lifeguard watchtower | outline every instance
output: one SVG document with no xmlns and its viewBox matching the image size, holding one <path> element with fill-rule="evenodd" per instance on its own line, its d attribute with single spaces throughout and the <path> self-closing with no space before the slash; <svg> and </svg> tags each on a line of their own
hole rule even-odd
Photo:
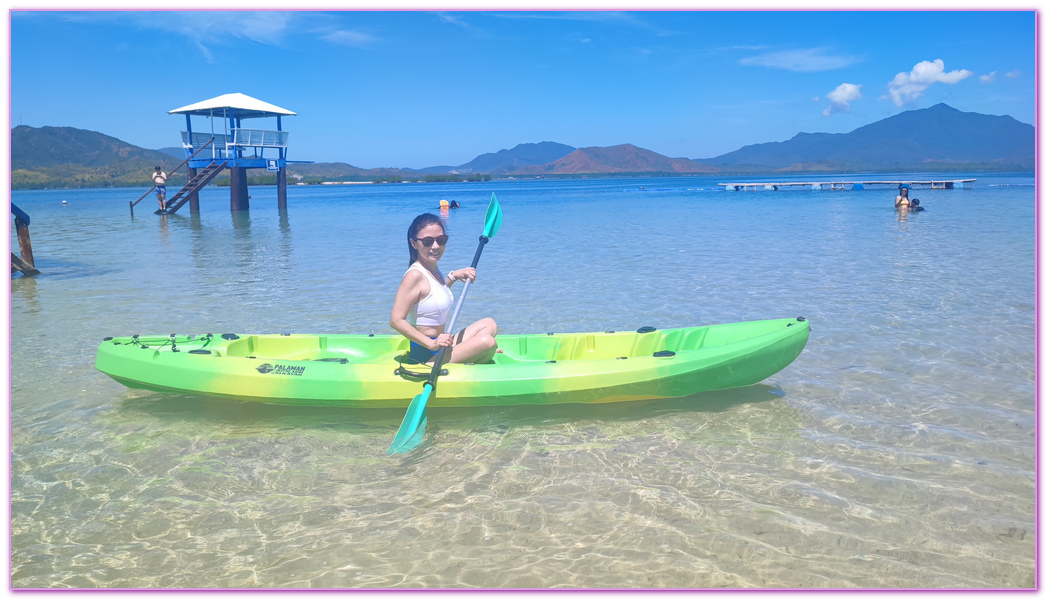
<svg viewBox="0 0 1047 600">
<path fill-rule="evenodd" d="M 181 132 L 188 170 L 189 181 L 183 190 L 169 200 L 167 214 L 173 213 L 188 201 L 192 213 L 199 212 L 198 191 L 225 169 L 230 170 L 230 207 L 232 211 L 249 210 L 247 168 L 265 169 L 277 173 L 278 210 L 286 210 L 286 173 L 288 132 L 283 130 L 282 118 L 296 113 L 240 93 L 231 93 L 169 111 L 169 114 L 184 114 L 186 118 L 186 130 Z M 275 117 L 275 129 L 245 128 L 242 122 L 248 119 L 272 118 Z M 192 116 L 209 118 L 210 131 L 193 130 Z"/>
</svg>

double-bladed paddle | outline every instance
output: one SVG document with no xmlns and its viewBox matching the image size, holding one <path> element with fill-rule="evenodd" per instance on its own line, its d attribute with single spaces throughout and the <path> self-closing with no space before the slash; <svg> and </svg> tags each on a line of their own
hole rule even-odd
<svg viewBox="0 0 1047 600">
<path fill-rule="evenodd" d="M 414 397 L 396 434 L 386 453 L 391 454 L 406 453 L 418 446 L 424 436 L 427 419 L 426 406 L 429 399 L 435 391 L 436 382 L 446 358 L 449 348 L 444 346 L 437 354 L 435 362 L 429 377 L 423 386 L 423 391 Z M 496 197 L 492 192 L 492 198 L 486 213 L 484 230 L 479 239 L 479 244 L 471 264 L 472 269 L 476 268 L 485 245 L 499 230 L 502 220 L 502 213 Z M 471 282 L 467 280 L 445 331 L 452 332 Z"/>
</svg>

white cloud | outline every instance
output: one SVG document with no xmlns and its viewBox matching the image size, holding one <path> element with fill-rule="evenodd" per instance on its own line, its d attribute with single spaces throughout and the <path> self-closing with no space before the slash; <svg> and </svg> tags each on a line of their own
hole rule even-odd
<svg viewBox="0 0 1047 600">
<path fill-rule="evenodd" d="M 302 20 L 293 11 L 210 11 L 186 10 L 182 11 L 74 11 L 55 13 L 55 17 L 69 22 L 90 23 L 115 23 L 137 27 L 141 29 L 166 32 L 182 36 L 198 49 L 208 62 L 214 62 L 210 46 L 229 44 L 231 40 L 238 39 L 248 40 L 267 45 L 279 46 L 289 34 L 293 34 L 293 22 Z M 30 16 L 46 13 L 29 13 Z"/>
<path fill-rule="evenodd" d="M 944 69 L 944 63 L 940 58 L 933 61 L 922 61 L 914 66 L 910 73 L 900 72 L 888 83 L 888 94 L 897 106 L 901 107 L 904 103 L 920 97 L 927 88 L 936 83 L 954 84 L 972 75 L 972 71 L 964 70 L 956 70 L 946 73 Z"/>
<path fill-rule="evenodd" d="M 581 11 L 544 11 L 534 12 L 520 11 L 491 13 L 494 17 L 509 19 L 529 19 L 574 21 L 628 26 L 648 31 L 658 36 L 665 36 L 676 35 L 673 31 L 663 29 L 638 17 L 633 12 L 625 11 L 591 10 Z"/>
<path fill-rule="evenodd" d="M 833 70 L 847 67 L 858 62 L 860 58 L 849 56 L 841 56 L 827 55 L 824 48 L 803 49 L 771 52 L 738 60 L 739 64 L 747 66 L 760 66 L 800 72 L 812 72 Z"/>
<path fill-rule="evenodd" d="M 455 16 L 446 13 L 437 13 L 438 18 L 444 22 L 458 26 L 467 29 L 470 27 L 464 20 Z"/>
<path fill-rule="evenodd" d="M 994 81 L 997 71 L 993 71 L 987 75 L 983 75 L 979 78 L 982 83 L 989 83 Z"/>
<path fill-rule="evenodd" d="M 132 13 L 140 26 L 165 30 L 181 34 L 198 42 L 219 42 L 230 36 L 269 45 L 279 45 L 289 30 L 294 14 L 290 12 L 264 11 L 177 11 L 161 13 Z"/>
<path fill-rule="evenodd" d="M 198 40 L 194 40 L 193 43 L 200 51 L 206 61 L 213 64 L 213 54 L 203 43 Z"/>
<path fill-rule="evenodd" d="M 1005 77 L 1012 78 L 1016 78 L 1020 76 L 1021 72 L 1017 69 L 1007 73 Z"/>
<path fill-rule="evenodd" d="M 849 112 L 850 108 L 850 103 L 862 97 L 860 90 L 862 86 L 849 83 L 843 83 L 825 96 L 832 103 L 823 112 L 823 116 L 829 116 L 834 113 L 843 112 Z"/>
<path fill-rule="evenodd" d="M 354 47 L 363 47 L 372 43 L 377 39 L 372 36 L 352 31 L 338 30 L 321 36 L 321 39 L 336 44 Z"/>
<path fill-rule="evenodd" d="M 197 46 L 207 61 L 213 63 L 213 55 L 209 47 L 227 43 L 230 37 L 244 39 L 267 45 L 280 45 L 287 33 L 293 15 L 289 12 L 243 11 L 178 11 L 166 13 L 159 17 L 147 16 L 143 17 L 143 13 L 136 13 L 140 26 L 147 27 L 151 26 L 184 35 Z"/>
</svg>

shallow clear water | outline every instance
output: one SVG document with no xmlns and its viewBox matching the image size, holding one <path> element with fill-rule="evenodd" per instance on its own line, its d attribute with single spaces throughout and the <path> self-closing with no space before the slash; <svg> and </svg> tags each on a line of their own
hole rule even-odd
<svg viewBox="0 0 1047 600">
<path fill-rule="evenodd" d="M 143 190 L 14 191 L 13 201 L 33 217 L 30 229 L 39 277 L 11 277 L 12 587 L 528 587 L 693 588 L 716 587 L 1032 587 L 1035 583 L 1035 263 L 1035 196 L 1032 177 L 979 175 L 973 190 L 916 190 L 927 211 L 902 218 L 892 210 L 892 191 L 720 192 L 709 178 L 553 180 L 478 183 L 290 187 L 288 214 L 278 215 L 273 187 L 252 187 L 252 211 L 230 214 L 227 189 L 209 188 L 202 195 L 202 214 L 157 217 L 152 196 L 130 217 L 127 204 Z M 804 315 L 813 325 L 808 347 L 792 365 L 758 386 L 675 399 L 614 405 L 430 410 L 426 443 L 410 456 L 385 455 L 403 411 L 302 409 L 128 390 L 93 369 L 94 349 L 108 335 L 226 332 L 387 333 L 390 303 L 408 260 L 403 237 L 410 220 L 447 197 L 463 204 L 449 215 L 450 246 L 441 265 L 451 268 L 470 263 L 492 190 L 503 205 L 505 224 L 485 250 L 460 320 L 492 315 L 506 334 L 667 327 Z"/>
</svg>

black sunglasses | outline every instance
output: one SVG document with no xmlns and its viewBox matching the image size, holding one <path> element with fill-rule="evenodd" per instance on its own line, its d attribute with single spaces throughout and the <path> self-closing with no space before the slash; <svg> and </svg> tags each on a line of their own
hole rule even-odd
<svg viewBox="0 0 1047 600">
<path fill-rule="evenodd" d="M 434 242 L 438 242 L 440 246 L 445 246 L 448 240 L 448 235 L 441 235 L 437 237 L 428 236 L 423 238 L 413 238 L 417 241 L 421 242 L 425 248 L 431 247 Z"/>
</svg>

